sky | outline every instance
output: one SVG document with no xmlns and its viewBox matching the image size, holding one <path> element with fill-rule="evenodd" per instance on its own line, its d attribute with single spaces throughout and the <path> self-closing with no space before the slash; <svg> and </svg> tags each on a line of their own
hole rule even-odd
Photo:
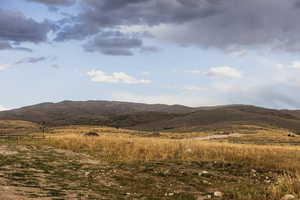
<svg viewBox="0 0 300 200">
<path fill-rule="evenodd" d="M 279 109 L 300 109 L 300 28 L 299 24 L 300 12 L 300 0 L 130 0 L 0 0 L 0 89 L 2 93 L 0 100 L 0 111 L 45 102 L 57 102 L 65 100 L 109 100 L 148 103 L 179 104 L 196 107 L 230 104 L 248 104 Z"/>
</svg>

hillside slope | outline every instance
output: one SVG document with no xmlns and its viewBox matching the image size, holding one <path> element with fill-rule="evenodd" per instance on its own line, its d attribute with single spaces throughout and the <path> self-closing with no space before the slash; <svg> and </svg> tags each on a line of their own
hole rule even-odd
<svg viewBox="0 0 300 200">
<path fill-rule="evenodd" d="M 265 126 L 273 126 L 292 130 L 300 133 L 300 118 L 299 111 L 281 110 L 276 110 L 244 105 L 235 105 L 208 107 L 202 107 L 194 108 L 178 105 L 147 104 L 109 101 L 64 101 L 57 103 L 46 103 L 35 105 L 13 110 L 0 112 L 0 120 L 24 120 L 38 123 L 44 121 L 51 126 L 76 124 L 99 125 L 103 125 L 128 128 L 140 130 L 168 130 L 195 131 L 209 129 L 222 129 L 230 127 L 233 124 L 249 124 Z"/>
<path fill-rule="evenodd" d="M 130 114 L 140 112 L 160 112 L 168 114 L 169 113 L 184 113 L 191 112 L 193 108 L 177 105 L 171 106 L 159 104 L 147 105 L 149 104 L 132 103 L 112 101 L 65 101 L 57 103 L 44 103 L 12 110 L 0 112 L 0 119 L 18 120 L 23 119 L 28 121 L 32 121 L 36 122 L 45 121 L 52 124 L 59 124 L 72 123 L 82 119 L 106 120 L 113 116 Z"/>
<path fill-rule="evenodd" d="M 238 105 L 236 106 L 231 106 L 211 108 L 209 109 L 197 110 L 188 114 L 179 116 L 171 119 L 162 120 L 150 123 L 140 124 L 134 127 L 134 129 L 149 130 L 154 129 L 151 127 L 159 127 L 163 129 L 174 129 L 184 131 L 194 131 L 220 129 L 232 129 L 232 125 L 240 124 L 249 125 L 269 126 L 287 129 L 300 133 L 300 116 L 294 115 L 292 111 L 284 111 L 268 109 L 252 106 Z"/>
</svg>

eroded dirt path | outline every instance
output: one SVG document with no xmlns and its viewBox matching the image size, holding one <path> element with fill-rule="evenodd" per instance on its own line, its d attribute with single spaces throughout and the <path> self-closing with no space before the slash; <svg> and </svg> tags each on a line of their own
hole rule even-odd
<svg viewBox="0 0 300 200">
<path fill-rule="evenodd" d="M 207 140 L 222 139 L 231 138 L 242 137 L 246 135 L 244 134 L 235 133 L 233 134 L 226 134 L 226 135 L 224 134 L 214 135 L 199 137 L 192 138 L 190 139 L 196 140 L 200 140 L 202 141 Z"/>
<path fill-rule="evenodd" d="M 108 163 L 102 162 L 87 155 L 64 150 L 59 150 L 51 147 L 43 146 L 8 144 L 0 144 L 0 200 L 26 200 L 39 199 L 44 200 L 53 199 L 60 200 L 64 199 L 68 200 L 77 199 L 102 199 L 113 200 L 126 199 L 130 200 L 137 199 L 151 200 L 158 199 L 193 200 L 210 198 L 213 199 L 235 199 L 234 190 L 244 187 L 249 191 L 252 187 L 254 191 L 263 190 L 265 186 L 275 181 L 276 173 L 259 169 L 254 170 L 244 165 L 220 162 L 179 162 L 174 161 L 152 162 L 128 163 Z M 211 195 L 216 191 L 221 191 L 225 195 L 221 198 L 215 198 Z"/>
</svg>

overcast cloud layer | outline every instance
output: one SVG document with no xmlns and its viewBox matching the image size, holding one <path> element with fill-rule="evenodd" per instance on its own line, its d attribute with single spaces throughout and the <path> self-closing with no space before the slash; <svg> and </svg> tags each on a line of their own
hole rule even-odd
<svg viewBox="0 0 300 200">
<path fill-rule="evenodd" d="M 72 39 L 81 40 L 91 36 L 95 36 L 100 34 L 100 38 L 95 39 L 88 44 L 93 48 L 85 48 L 88 50 L 98 51 L 105 54 L 119 55 L 116 51 L 121 51 L 120 55 L 129 55 L 130 49 L 141 46 L 142 35 L 139 39 L 132 39 L 133 36 L 116 35 L 121 26 L 147 26 L 144 31 L 148 32 L 147 37 L 151 36 L 159 40 L 166 40 L 183 45 L 194 45 L 202 47 L 211 47 L 223 49 L 236 48 L 245 48 L 259 46 L 286 51 L 300 51 L 300 29 L 297 25 L 300 14 L 300 0 L 289 0 L 285 1 L 279 0 L 177 0 L 103 0 L 99 1 L 91 0 L 78 0 L 78 3 L 81 8 L 79 12 L 73 16 L 62 20 L 64 22 L 57 34 L 56 41 L 63 41 Z M 31 19 L 27 18 L 21 13 L 0 9 L 0 25 L 2 29 L 0 36 L 2 40 L 21 42 L 25 41 L 38 42 L 47 40 L 47 33 L 55 28 L 48 22 L 37 22 Z M 25 0 L 28 2 L 33 2 L 59 8 L 75 5 L 76 0 Z M 111 42 L 112 38 L 119 40 L 118 44 Z M 109 33 L 104 37 L 103 32 Z M 115 47 L 119 44 L 121 49 Z M 104 42 L 106 47 L 102 48 Z"/>
<path fill-rule="evenodd" d="M 82 39 L 88 36 L 95 35 L 106 29 L 119 29 L 119 26 L 127 26 L 142 25 L 151 27 L 147 30 L 157 39 L 167 40 L 184 45 L 196 45 L 201 47 L 228 48 L 250 47 L 261 45 L 274 49 L 278 49 L 286 51 L 299 51 L 300 35 L 299 33 L 300 29 L 297 25 L 300 14 L 299 0 L 289 0 L 285 1 L 279 0 L 185 0 L 107 0 L 98 1 L 90 0 L 80 1 L 83 8 L 81 13 L 70 20 L 70 24 L 66 25 L 59 33 L 57 37 L 59 41 L 71 39 Z M 159 31 L 154 31 L 154 26 L 165 26 Z"/>
<path fill-rule="evenodd" d="M 105 49 L 100 49 L 100 53 L 109 54 L 107 48 L 111 45 L 113 50 L 117 44 L 111 42 L 112 38 L 117 38 L 122 49 L 124 55 L 129 55 L 125 48 L 131 49 L 141 45 L 141 40 L 137 44 L 134 40 L 140 40 L 146 37 L 152 37 L 159 40 L 166 40 L 183 45 L 194 45 L 202 47 L 210 47 L 223 49 L 238 48 L 246 48 L 258 46 L 286 51 L 300 51 L 300 29 L 297 25 L 300 14 L 300 0 L 294 0 L 222 0 L 106 0 L 97 1 L 92 0 L 22 0 L 26 2 L 37 3 L 50 7 L 63 8 L 67 6 L 75 6 L 77 1 L 80 10 L 71 17 L 66 17 L 57 24 L 61 25 L 56 36 L 56 41 L 63 41 L 72 39 L 82 40 L 92 36 L 100 35 L 101 38 L 94 39 L 93 50 L 105 42 Z M 50 21 L 38 22 L 27 17 L 22 12 L 0 9 L 0 39 L 12 42 L 21 42 L 28 41 L 36 43 L 46 41 L 49 31 L 58 29 Z M 118 35 L 121 26 L 145 26 L 143 31 L 149 34 L 138 34 L 139 39 L 132 39 L 133 35 Z"/>
</svg>

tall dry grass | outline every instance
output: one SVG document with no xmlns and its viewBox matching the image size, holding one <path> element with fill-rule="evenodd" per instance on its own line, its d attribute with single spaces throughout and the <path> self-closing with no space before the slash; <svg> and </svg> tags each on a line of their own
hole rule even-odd
<svg viewBox="0 0 300 200">
<path fill-rule="evenodd" d="M 269 186 L 265 192 L 266 198 L 272 200 L 281 199 L 282 195 L 289 194 L 300 196 L 300 174 L 300 158 L 300 147 L 290 146 L 283 146 L 242 144 L 238 144 L 193 140 L 189 139 L 183 140 L 176 140 L 156 138 L 133 138 L 129 136 L 109 136 L 91 137 L 75 134 L 67 134 L 65 135 L 56 135 L 50 136 L 46 139 L 47 144 L 59 148 L 71 150 L 77 152 L 85 151 L 106 161 L 112 162 L 117 161 L 129 162 L 136 161 L 166 161 L 170 160 L 189 161 L 222 161 L 238 163 L 243 163 L 254 168 L 262 168 L 272 170 L 281 170 L 286 171 L 285 175 L 280 176 L 277 182 Z M 236 198 L 240 200 L 251 199 L 257 199 L 257 195 L 251 191 L 247 196 L 243 195 Z"/>
<path fill-rule="evenodd" d="M 194 161 L 222 161 L 244 163 L 255 168 L 262 168 L 278 170 L 284 170 L 292 172 L 300 172 L 300 147 L 289 146 L 253 145 L 235 144 L 203 141 L 191 140 L 176 140 L 156 138 L 141 138 L 119 137 L 110 136 L 90 137 L 74 134 L 75 135 L 70 134 L 68 135 L 59 136 L 57 135 L 48 137 L 47 143 L 58 148 L 67 149 L 74 151 L 85 151 L 108 161 L 124 161 L 128 162 L 133 161 L 154 161 L 171 160 Z"/>
<path fill-rule="evenodd" d="M 297 196 L 300 197 L 300 176 L 299 174 L 293 175 L 285 174 L 278 178 L 278 179 L 277 183 L 274 184 L 269 187 L 269 191 L 272 199 L 279 199 L 281 198 L 283 194 L 292 194 Z"/>
</svg>

